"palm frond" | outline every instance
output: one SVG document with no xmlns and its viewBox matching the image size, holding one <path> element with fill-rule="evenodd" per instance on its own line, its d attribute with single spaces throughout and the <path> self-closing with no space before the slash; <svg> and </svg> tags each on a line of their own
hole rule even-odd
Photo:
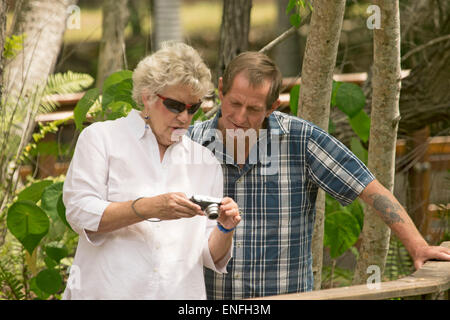
<svg viewBox="0 0 450 320">
<path fill-rule="evenodd" d="M 77 73 L 70 71 L 64 73 L 59 73 L 50 75 L 48 79 L 47 84 L 44 90 L 44 98 L 42 99 L 40 108 L 39 112 L 43 113 L 50 112 L 54 111 L 58 106 L 57 102 L 53 101 L 55 100 L 51 98 L 51 95 L 58 94 L 65 94 L 79 92 L 91 86 L 94 80 L 89 74 Z"/>
<path fill-rule="evenodd" d="M 7 264 L 4 260 L 0 260 L 0 290 L 1 288 L 0 294 L 4 294 L 6 299 L 13 300 L 21 300 L 25 299 L 25 295 L 23 291 L 23 286 L 21 282 L 8 268 Z"/>
</svg>

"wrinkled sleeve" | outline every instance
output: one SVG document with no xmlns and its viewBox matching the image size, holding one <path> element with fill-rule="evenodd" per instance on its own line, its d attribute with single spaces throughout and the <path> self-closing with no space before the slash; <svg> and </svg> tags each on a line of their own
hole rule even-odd
<svg viewBox="0 0 450 320">
<path fill-rule="evenodd" d="M 339 141 L 319 128 L 313 126 L 307 145 L 306 159 L 308 164 L 308 171 L 309 175 L 316 183 L 320 187 L 336 199 L 344 206 L 349 204 L 356 199 L 368 184 L 375 178 L 362 161 L 361 161 L 344 145 Z"/>
<path fill-rule="evenodd" d="M 78 139 L 74 154 L 68 170 L 63 190 L 63 201 L 66 208 L 66 216 L 67 220 L 72 227 L 80 236 L 84 236 L 93 245 L 100 245 L 104 240 L 106 236 L 101 234 L 87 234 L 86 230 L 97 232 L 104 209 L 111 203 L 107 201 L 107 193 L 108 164 L 105 143 L 101 136 L 100 127 L 93 123 L 92 125 L 83 130 Z"/>
<path fill-rule="evenodd" d="M 226 268 L 227 265 L 232 256 L 234 241 L 230 247 L 226 255 L 221 260 L 214 264 L 209 248 L 209 243 L 208 241 L 213 229 L 217 227 L 217 222 L 214 220 L 207 219 L 206 230 L 206 235 L 202 254 L 204 266 L 218 273 L 227 273 Z M 214 176 L 213 183 L 211 196 L 223 199 L 223 174 L 222 169 L 219 163 L 217 163 Z M 215 157 L 213 161 L 217 161 Z"/>
</svg>

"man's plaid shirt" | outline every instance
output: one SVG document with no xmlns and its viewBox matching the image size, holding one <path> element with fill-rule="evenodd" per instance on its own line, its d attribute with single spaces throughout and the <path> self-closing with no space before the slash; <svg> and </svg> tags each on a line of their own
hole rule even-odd
<svg viewBox="0 0 450 320">
<path fill-rule="evenodd" d="M 227 267 L 228 274 L 218 274 L 208 269 L 204 269 L 208 299 L 237 299 L 309 291 L 313 289 L 313 281 L 311 243 L 315 216 L 315 202 L 319 186 L 344 205 L 350 204 L 374 178 L 362 162 L 341 143 L 321 129 L 305 120 L 276 111 L 269 116 L 266 131 L 259 135 L 258 142 L 252 150 L 242 169 L 234 162 L 232 155 L 227 154 L 218 136 L 217 126 L 220 112 L 213 119 L 196 124 L 190 128 L 190 134 L 192 139 L 213 151 L 222 164 L 224 175 L 224 195 L 233 198 L 239 206 L 242 214 L 242 221 L 235 230 L 233 256 Z"/>
</svg>

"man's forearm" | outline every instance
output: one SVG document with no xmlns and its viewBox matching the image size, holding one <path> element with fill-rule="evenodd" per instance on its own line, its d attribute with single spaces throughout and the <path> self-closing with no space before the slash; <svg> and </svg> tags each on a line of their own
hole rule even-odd
<svg viewBox="0 0 450 320">
<path fill-rule="evenodd" d="M 222 232 L 216 227 L 211 233 L 208 243 L 210 252 L 214 263 L 217 263 L 223 259 L 231 248 L 234 231 L 227 233 Z"/>
<path fill-rule="evenodd" d="M 374 208 L 380 217 L 391 229 L 401 241 L 411 255 L 414 256 L 416 248 L 428 245 L 405 210 L 391 192 L 384 187 L 376 179 L 367 186 L 360 196 L 361 199 Z"/>
</svg>

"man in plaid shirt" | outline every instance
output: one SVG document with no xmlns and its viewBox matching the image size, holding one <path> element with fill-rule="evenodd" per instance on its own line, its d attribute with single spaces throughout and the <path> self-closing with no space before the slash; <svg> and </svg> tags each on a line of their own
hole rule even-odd
<svg viewBox="0 0 450 320">
<path fill-rule="evenodd" d="M 359 196 L 364 201 L 375 208 L 381 217 L 402 241 L 414 260 L 417 269 L 426 261 L 433 258 L 450 260 L 450 249 L 429 246 L 417 230 L 408 215 L 392 194 L 379 183 L 360 160 L 341 143 L 320 128 L 302 119 L 276 111 L 280 103 L 281 74 L 277 67 L 266 55 L 255 52 L 246 52 L 235 58 L 228 66 L 218 85 L 221 109 L 213 119 L 196 124 L 190 128 L 191 138 L 212 150 L 222 164 L 224 176 L 224 194 L 237 202 L 242 212 L 242 222 L 235 231 L 233 258 L 227 266 L 228 274 L 218 274 L 205 269 L 207 293 L 209 299 L 237 299 L 275 295 L 313 290 L 313 281 L 311 245 L 315 214 L 315 204 L 318 188 L 322 188 L 343 205 L 348 205 Z"/>
</svg>

